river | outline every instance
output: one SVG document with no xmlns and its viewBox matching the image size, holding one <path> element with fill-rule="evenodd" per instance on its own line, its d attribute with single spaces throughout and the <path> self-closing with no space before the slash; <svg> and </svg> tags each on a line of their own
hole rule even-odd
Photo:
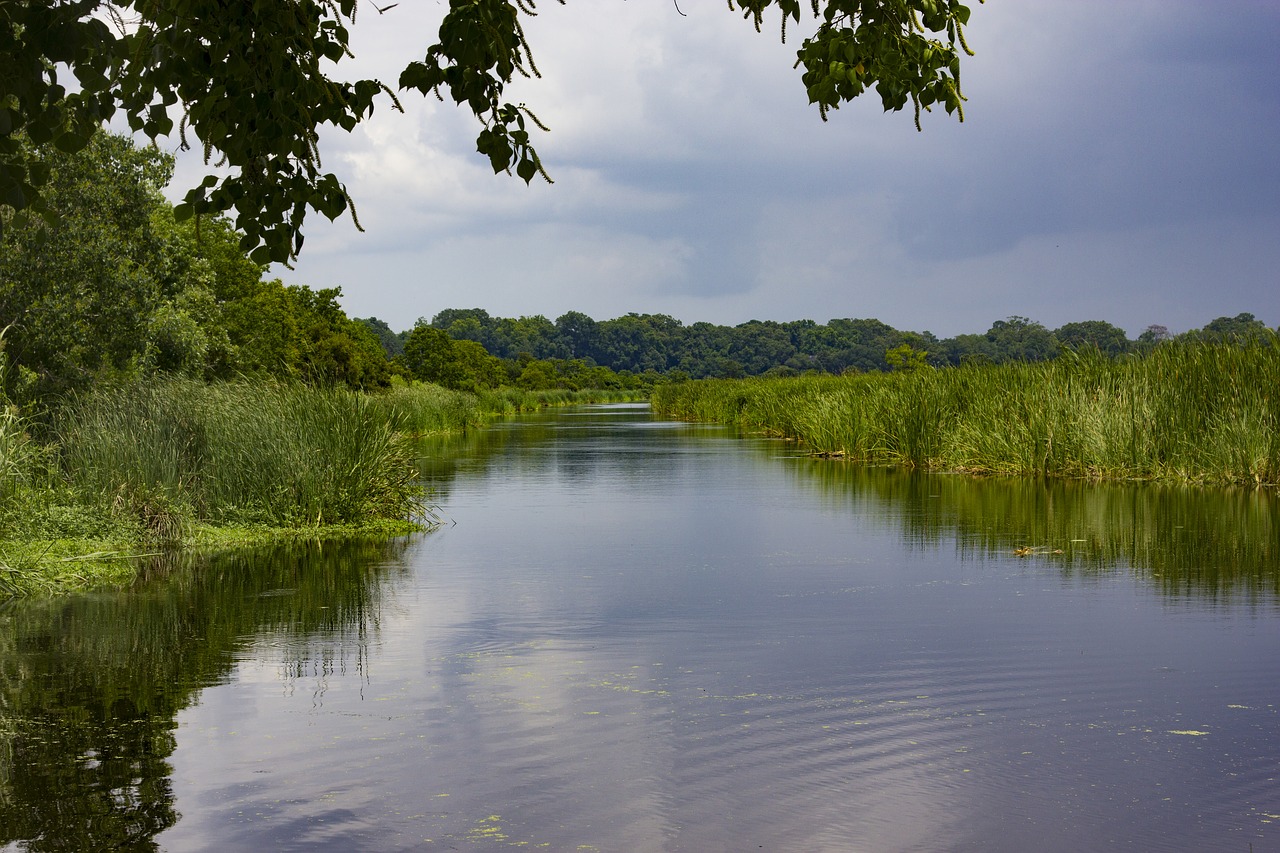
<svg viewBox="0 0 1280 853">
<path fill-rule="evenodd" d="M 1273 494 L 993 479 L 884 470 L 807 457 L 794 446 L 717 427 L 656 421 L 643 405 L 584 408 L 511 420 L 460 439 L 423 446 L 441 528 L 396 542 L 325 542 L 153 565 L 133 590 L 9 604 L 0 609 L 0 849 L 319 850 L 785 851 L 1280 850 L 1280 506 Z"/>
</svg>

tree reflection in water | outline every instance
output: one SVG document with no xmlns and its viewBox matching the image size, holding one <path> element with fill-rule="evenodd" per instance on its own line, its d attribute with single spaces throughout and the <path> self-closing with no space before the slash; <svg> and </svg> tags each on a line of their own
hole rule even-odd
<svg viewBox="0 0 1280 853">
<path fill-rule="evenodd" d="M 141 581 L 133 590 L 45 601 L 12 602 L 0 615 L 0 845 L 21 840 L 29 850 L 154 849 L 153 836 L 177 822 L 167 760 L 175 748 L 176 714 L 197 700 L 201 687 L 227 680 L 236 662 L 236 649 L 258 634 L 285 637 L 297 665 L 321 657 L 325 666 L 346 666 L 350 655 L 360 667 L 368 643 L 377 636 L 379 613 L 392 582 L 403 570 L 404 540 L 307 543 L 205 559 L 191 558 L 149 573 L 165 577 Z"/>
</svg>

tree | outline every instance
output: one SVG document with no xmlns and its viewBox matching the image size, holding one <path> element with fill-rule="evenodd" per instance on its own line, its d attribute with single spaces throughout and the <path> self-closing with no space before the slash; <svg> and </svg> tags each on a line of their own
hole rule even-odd
<svg viewBox="0 0 1280 853">
<path fill-rule="evenodd" d="M 1209 323 L 1195 335 L 1205 340 L 1228 342 L 1241 342 L 1264 335 L 1269 330 L 1263 321 L 1259 320 L 1252 313 L 1244 312 L 1232 317 L 1219 317 Z"/>
<path fill-rule="evenodd" d="M 453 380 L 454 341 L 442 331 L 420 322 L 410 333 L 405 343 L 404 360 L 406 366 L 413 377 L 421 381 L 445 385 L 451 384 Z"/>
<path fill-rule="evenodd" d="M 995 360 L 999 362 L 1018 361 L 1039 361 L 1051 359 L 1057 354 L 1058 350 L 1054 337 L 1043 325 L 1028 318 L 1014 315 L 1004 320 L 995 321 L 987 334 L 987 338 L 994 348 Z"/>
<path fill-rule="evenodd" d="M 400 335 L 392 331 L 386 322 L 376 317 L 355 318 L 356 322 L 362 323 L 377 335 L 388 358 L 392 358 L 402 355 L 404 350 L 404 340 Z"/>
<path fill-rule="evenodd" d="M 904 343 L 885 352 L 885 359 L 893 371 L 900 372 L 915 372 L 927 369 L 927 351 L 914 349 L 910 343 Z"/>
<path fill-rule="evenodd" d="M 309 209 L 333 219 L 355 208 L 344 184 L 334 173 L 322 173 L 317 130 L 327 124 L 350 131 L 371 115 L 380 99 L 399 109 L 398 97 L 380 80 L 343 81 L 332 67 L 347 56 L 357 0 L 256 0 L 229 7 L 221 0 L 67 0 L 58 3 L 7 0 L 0 3 L 0 202 L 21 215 L 47 212 L 43 193 L 49 173 L 19 142 L 19 133 L 70 153 L 83 149 L 101 123 L 121 113 L 132 129 L 154 139 L 176 133 L 184 146 L 199 145 L 208 159 L 226 163 L 231 174 L 206 177 L 177 208 L 179 218 L 232 212 L 244 246 L 256 262 L 286 261 L 303 247 L 302 226 Z M 825 120 L 828 112 L 874 88 L 887 112 L 913 104 L 918 128 L 921 112 L 937 104 L 963 118 L 959 66 L 970 9 L 956 0 L 812 0 L 817 29 L 802 42 L 796 56 L 807 95 Z M 526 182 L 545 173 L 530 137 L 530 124 L 545 130 L 529 108 L 503 101 L 505 87 L 515 75 L 538 76 L 520 17 L 537 14 L 534 0 L 451 0 L 434 42 L 399 74 L 399 89 L 450 98 L 472 112 L 482 125 L 475 144 L 496 172 L 513 171 Z M 771 6 L 781 14 L 783 39 L 789 22 L 802 22 L 802 0 L 728 0 L 759 30 Z M 70 73 L 75 87 L 60 81 Z"/>
<path fill-rule="evenodd" d="M 561 339 L 567 347 L 572 357 L 596 359 L 599 334 L 598 322 L 582 312 L 570 311 L 557 318 L 555 324 Z"/>
<path fill-rule="evenodd" d="M 1095 320 L 1069 323 L 1062 326 L 1053 333 L 1060 346 L 1069 349 L 1077 350 L 1083 347 L 1094 347 L 1108 356 L 1115 357 L 1127 352 L 1133 347 L 1124 330 L 1104 321 Z"/>
<path fill-rule="evenodd" d="M 36 391 L 42 396 L 84 386 L 103 371 L 123 370 L 144 349 L 150 317 L 165 294 L 165 273 L 174 265 L 163 257 L 169 247 L 156 228 L 157 215 L 168 208 L 159 192 L 171 175 L 172 159 L 151 149 L 139 149 L 123 137 L 99 133 L 92 143 L 75 154 L 22 142 L 32 162 L 47 172 L 46 194 L 50 211 L 56 211 L 62 224 L 58 229 L 8 228 L 0 238 L 0 318 L 11 327 L 6 336 L 6 351 L 11 361 L 40 375 Z"/>
<path fill-rule="evenodd" d="M 1169 330 L 1166 326 L 1159 324 L 1152 324 L 1147 327 L 1139 336 L 1137 340 L 1138 345 L 1146 350 L 1162 342 L 1169 340 L 1172 336 Z"/>
</svg>

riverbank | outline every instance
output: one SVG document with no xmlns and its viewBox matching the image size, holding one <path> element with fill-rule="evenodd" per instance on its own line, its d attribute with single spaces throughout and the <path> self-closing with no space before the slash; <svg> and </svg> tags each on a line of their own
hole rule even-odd
<svg viewBox="0 0 1280 853">
<path fill-rule="evenodd" d="M 735 380 L 707 380 L 656 387 L 652 399 L 654 410 L 665 417 L 732 424 L 801 442 L 814 453 L 876 464 L 988 474 L 1275 487 L 1280 483 L 1280 337 L 1273 335 L 1237 345 L 1172 341 L 1143 356 L 1114 361 L 1096 353 L 1067 353 L 1049 362 L 916 370 L 904 373 Z"/>
<path fill-rule="evenodd" d="M 476 395 L 419 383 L 401 384 L 381 395 L 270 382 L 203 383 L 184 379 L 134 383 L 69 399 L 38 422 L 9 407 L 0 419 L 0 598 L 129 584 L 142 561 L 176 549 L 222 550 L 285 540 L 400 535 L 434 525 L 418 475 L 415 438 L 478 428 L 500 416 L 551 406 L 634 398 L 634 393 L 500 390 Z"/>
</svg>

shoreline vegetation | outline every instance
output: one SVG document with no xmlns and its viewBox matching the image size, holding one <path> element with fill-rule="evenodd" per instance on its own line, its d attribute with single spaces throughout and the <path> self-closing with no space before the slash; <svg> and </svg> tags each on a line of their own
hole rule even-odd
<svg viewBox="0 0 1280 853">
<path fill-rule="evenodd" d="M 1104 321 L 1071 322 L 1053 330 L 1022 316 L 994 322 L 988 332 L 941 339 L 867 319 L 755 321 L 729 327 L 645 313 L 598 321 L 580 312 L 501 319 L 482 309 L 446 309 L 398 333 L 377 317 L 351 318 L 340 305 L 341 289 L 286 285 L 244 251 L 244 236 L 225 217 L 180 218 L 161 192 L 173 173 L 172 157 L 104 130 L 73 155 L 48 142 L 16 139 L 47 174 L 46 197 L 58 224 L 0 209 L 0 537 L 0 598 L 130 583 L 140 566 L 168 564 L 173 549 L 223 549 L 273 540 L 398 534 L 434 523 L 419 474 L 416 439 L 478 428 L 497 417 L 547 406 L 654 398 L 658 411 L 690 420 L 717 420 L 801 440 L 818 453 L 885 464 L 977 472 L 1276 486 L 1280 479 L 1277 398 L 1280 374 L 1277 334 L 1250 313 L 1221 318 L 1175 337 L 1163 326 L 1150 326 L 1136 340 Z"/>
<path fill-rule="evenodd" d="M 435 526 L 428 495 L 419 481 L 415 439 L 482 427 L 497 417 L 551 406 L 638 399 L 639 392 L 504 389 L 474 393 L 400 381 L 381 393 L 260 380 L 211 383 L 179 378 L 155 378 L 72 395 L 39 421 L 25 417 L 11 404 L 0 415 L 0 599 L 129 584 L 145 561 L 177 550 L 218 551 L 279 541 L 401 535 Z"/>
<path fill-rule="evenodd" d="M 802 442 L 814 454 L 873 464 L 981 474 L 1178 483 L 1207 486 L 1277 487 L 1280 483 L 1280 336 L 1270 333 L 1232 342 L 1166 341 L 1144 353 L 1113 360 L 1095 350 L 1066 351 L 1053 361 L 913 369 L 889 373 L 782 378 L 710 379 L 655 387 L 652 400 L 655 412 L 668 418 L 738 425 L 744 429 Z"/>
</svg>

